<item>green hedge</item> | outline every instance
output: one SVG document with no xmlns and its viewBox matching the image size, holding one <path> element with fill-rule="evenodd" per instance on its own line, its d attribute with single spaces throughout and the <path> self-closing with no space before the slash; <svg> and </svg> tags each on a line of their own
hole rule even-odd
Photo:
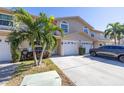
<svg viewBox="0 0 124 93">
<path fill-rule="evenodd" d="M 13 63 L 18 62 L 20 61 L 21 53 L 18 49 L 11 48 L 12 57 L 12 61 Z"/>
<path fill-rule="evenodd" d="M 85 48 L 81 47 L 79 47 L 79 55 L 84 55 L 86 50 Z"/>
</svg>

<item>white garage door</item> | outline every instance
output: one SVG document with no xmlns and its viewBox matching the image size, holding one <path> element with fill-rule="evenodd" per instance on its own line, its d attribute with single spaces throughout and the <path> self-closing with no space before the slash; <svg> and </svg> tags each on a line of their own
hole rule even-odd
<svg viewBox="0 0 124 93">
<path fill-rule="evenodd" d="M 63 40 L 62 45 L 61 46 L 63 50 L 62 50 L 64 55 L 75 55 L 79 54 L 78 51 L 79 45 L 78 41 L 67 40 Z"/>
<path fill-rule="evenodd" d="M 86 53 L 89 53 L 89 50 L 94 47 L 93 46 L 92 42 L 84 41 L 81 42 L 82 48 L 83 46 L 86 50 Z"/>
<path fill-rule="evenodd" d="M 7 40 L 6 38 L 8 37 L 5 36 L 0 36 L 0 61 L 7 61 L 11 60 L 11 54 L 10 49 L 10 45 Z"/>
</svg>

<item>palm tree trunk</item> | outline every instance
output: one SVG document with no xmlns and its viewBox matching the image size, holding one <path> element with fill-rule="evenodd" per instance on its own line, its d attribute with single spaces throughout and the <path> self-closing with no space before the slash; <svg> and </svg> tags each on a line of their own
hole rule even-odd
<svg viewBox="0 0 124 93">
<path fill-rule="evenodd" d="M 34 63 L 37 67 L 38 62 L 37 57 L 35 50 L 35 47 L 34 42 L 31 42 L 32 49 L 33 55 Z M 33 41 L 33 40 L 32 39 L 32 41 Z"/>
<path fill-rule="evenodd" d="M 38 62 L 35 50 L 33 50 L 33 54 L 35 65 L 39 64 L 38 63 Z"/>
<path fill-rule="evenodd" d="M 118 45 L 120 45 L 121 41 L 121 35 L 119 35 L 118 40 Z"/>
<path fill-rule="evenodd" d="M 115 40 L 115 46 L 117 43 L 117 41 L 115 37 L 114 42 Z"/>
<path fill-rule="evenodd" d="M 119 39 L 117 39 L 117 43 L 119 46 Z"/>
<path fill-rule="evenodd" d="M 43 56 L 43 54 L 46 48 L 46 44 L 44 44 L 43 49 L 41 53 L 40 58 L 38 64 L 39 66 L 42 62 Z"/>
<path fill-rule="evenodd" d="M 121 39 L 119 37 L 118 44 L 119 45 L 120 45 L 120 41 Z"/>
</svg>

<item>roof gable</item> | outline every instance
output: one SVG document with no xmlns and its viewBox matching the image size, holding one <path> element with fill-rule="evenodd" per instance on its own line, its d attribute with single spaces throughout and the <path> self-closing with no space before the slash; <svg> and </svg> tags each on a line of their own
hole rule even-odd
<svg viewBox="0 0 124 93">
<path fill-rule="evenodd" d="M 57 17 L 56 20 L 60 20 L 69 19 L 75 19 L 88 27 L 88 28 L 93 29 L 95 28 L 93 27 L 83 19 L 79 16 L 71 16 L 69 17 Z"/>
<path fill-rule="evenodd" d="M 12 14 L 12 11 L 10 9 L 4 8 L 0 8 L 0 13 L 11 14 Z"/>
</svg>

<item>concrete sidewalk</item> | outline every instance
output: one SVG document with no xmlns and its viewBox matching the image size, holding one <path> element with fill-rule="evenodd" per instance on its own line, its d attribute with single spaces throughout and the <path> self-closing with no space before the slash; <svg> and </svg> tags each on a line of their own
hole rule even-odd
<svg viewBox="0 0 124 93">
<path fill-rule="evenodd" d="M 66 77 L 69 77 L 76 85 L 81 86 L 92 86 L 93 84 L 93 86 L 108 85 L 106 86 L 112 85 L 110 86 L 119 85 L 124 85 L 124 63 L 121 63 L 115 60 L 113 60 L 97 57 L 92 57 L 88 56 L 84 57 L 80 56 L 69 56 L 65 57 L 55 57 L 50 59 L 68 76 Z"/>
</svg>

